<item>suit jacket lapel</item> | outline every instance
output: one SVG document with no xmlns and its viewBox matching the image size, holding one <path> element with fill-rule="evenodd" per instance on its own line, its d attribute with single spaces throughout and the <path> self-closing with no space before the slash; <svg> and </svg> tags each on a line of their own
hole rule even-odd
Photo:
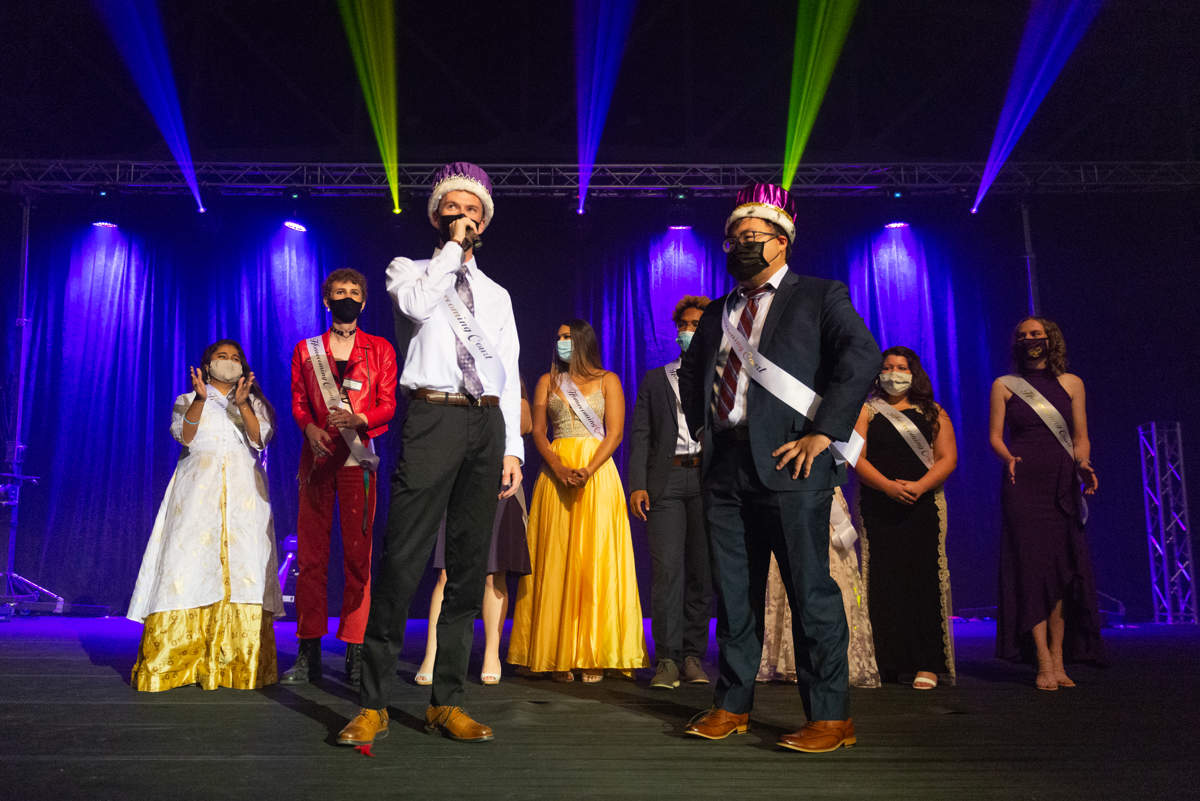
<svg viewBox="0 0 1200 801">
<path fill-rule="evenodd" d="M 669 416 L 672 428 L 678 437 L 678 416 L 677 411 L 681 402 L 672 388 L 665 365 L 660 371 L 661 375 L 660 386 L 666 412 Z"/>
<path fill-rule="evenodd" d="M 758 347 L 760 351 L 765 353 L 771 341 L 773 335 L 792 295 L 796 290 L 798 279 L 795 273 L 790 269 L 783 277 L 772 301 L 763 328 Z"/>
</svg>

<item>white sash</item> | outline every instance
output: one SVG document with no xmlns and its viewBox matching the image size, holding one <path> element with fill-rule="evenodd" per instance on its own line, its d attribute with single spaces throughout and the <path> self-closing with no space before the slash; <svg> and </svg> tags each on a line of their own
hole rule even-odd
<svg viewBox="0 0 1200 801">
<path fill-rule="evenodd" d="M 306 344 L 311 360 L 316 378 L 328 411 L 343 407 L 342 396 L 336 385 L 326 354 L 322 336 L 306 339 Z M 365 468 L 373 472 L 378 468 L 379 459 L 373 448 L 373 443 L 364 444 L 356 429 L 349 428 L 339 428 L 342 437 L 347 444 L 353 457 Z"/>
<path fill-rule="evenodd" d="M 592 408 L 588 405 L 581 392 L 567 373 L 559 375 L 559 388 L 567 400 L 575 415 L 594 438 L 602 440 L 606 434 L 603 420 L 598 417 Z"/>
<path fill-rule="evenodd" d="M 484 332 L 480 324 L 459 296 L 453 284 L 446 292 L 443 298 L 448 310 L 451 327 L 455 335 L 463 344 L 472 357 L 477 371 L 483 383 L 494 388 L 498 395 L 504 391 L 505 371 L 498 353 Z"/>
<path fill-rule="evenodd" d="M 835 548 L 842 551 L 848 551 L 858 541 L 858 534 L 844 506 L 845 501 L 836 493 L 832 500 L 830 515 L 830 539 Z"/>
<path fill-rule="evenodd" d="M 901 435 L 914 453 L 928 470 L 933 467 L 934 461 L 934 455 L 930 444 L 912 420 L 881 398 L 875 398 L 869 404 L 873 409 L 886 418 Z"/>
<path fill-rule="evenodd" d="M 1028 404 L 1052 433 L 1075 464 L 1074 444 L 1066 420 L 1053 404 L 1024 378 L 1016 375 L 1000 376 L 1000 381 L 1015 395 Z M 1080 494 L 1080 517 L 1082 523 L 1086 523 L 1088 516 L 1086 500 Z"/>
<path fill-rule="evenodd" d="M 681 406 L 681 401 L 679 385 L 678 373 L 680 365 L 676 362 L 672 362 L 664 367 L 665 372 L 668 380 L 669 385 L 673 391 L 678 405 Z"/>
<path fill-rule="evenodd" d="M 673 392 L 676 403 L 676 422 L 678 430 L 685 435 L 688 443 L 697 444 L 687 426 L 686 416 L 683 411 L 679 386 L 678 372 L 680 367 L 680 359 L 663 367 L 669 384 Z"/>
<path fill-rule="evenodd" d="M 811 421 L 815 415 L 822 399 L 815 391 L 772 362 L 751 346 L 749 342 L 730 321 L 727 307 L 721 316 L 724 333 L 737 353 L 749 376 L 774 396 Z M 855 465 L 865 443 L 864 439 L 856 432 L 852 432 L 848 442 L 833 442 L 830 446 L 834 452 L 836 462 Z"/>
</svg>

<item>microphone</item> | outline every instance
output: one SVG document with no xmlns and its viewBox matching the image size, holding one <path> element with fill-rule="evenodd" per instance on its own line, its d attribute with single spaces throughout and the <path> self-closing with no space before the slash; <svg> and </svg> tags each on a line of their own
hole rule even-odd
<svg viewBox="0 0 1200 801">
<path fill-rule="evenodd" d="M 450 241 L 450 226 L 454 221 L 467 216 L 464 214 L 458 214 L 454 215 L 442 215 L 439 219 L 439 232 L 443 243 Z M 463 247 L 464 251 L 469 250 L 479 251 L 483 244 L 478 232 L 474 228 L 475 222 L 471 222 L 472 227 L 468 231 L 464 238 Z"/>
</svg>

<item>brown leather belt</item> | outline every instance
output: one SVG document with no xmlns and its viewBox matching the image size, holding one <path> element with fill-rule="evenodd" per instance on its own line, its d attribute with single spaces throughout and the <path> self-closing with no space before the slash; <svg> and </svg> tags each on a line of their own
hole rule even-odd
<svg viewBox="0 0 1200 801">
<path fill-rule="evenodd" d="M 495 407 L 500 405 L 498 396 L 486 395 L 474 400 L 466 394 L 445 392 L 421 388 L 414 391 L 412 396 L 428 403 L 438 405 L 465 406 Z"/>
<path fill-rule="evenodd" d="M 688 455 L 676 455 L 672 457 L 672 464 L 679 467 L 688 468 L 698 468 L 701 463 L 701 456 L 698 454 L 692 454 Z"/>
</svg>

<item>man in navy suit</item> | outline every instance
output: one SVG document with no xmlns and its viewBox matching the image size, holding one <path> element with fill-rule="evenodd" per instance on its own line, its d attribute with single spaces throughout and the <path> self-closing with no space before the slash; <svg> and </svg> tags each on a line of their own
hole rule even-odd
<svg viewBox="0 0 1200 801">
<path fill-rule="evenodd" d="M 639 384 L 631 438 L 629 466 L 630 507 L 632 514 L 645 522 L 652 564 L 652 628 L 655 645 L 656 671 L 650 683 L 651 688 L 674 689 L 682 682 L 709 684 L 701 662 L 707 649 L 712 585 L 700 482 L 700 446 L 690 434 L 678 400 L 678 373 L 680 358 L 646 373 Z M 686 296 L 679 301 L 672 316 L 681 353 L 686 352 L 709 298 L 701 296 Z"/>
<path fill-rule="evenodd" d="M 743 188 L 726 223 L 727 268 L 739 287 L 707 307 L 679 371 L 681 398 L 689 427 L 702 441 L 702 480 L 718 609 L 719 672 L 712 708 L 689 724 L 687 734 L 714 740 L 747 730 L 762 647 L 764 602 L 770 553 L 776 556 L 791 605 L 799 691 L 808 723 L 779 740 L 780 747 L 807 752 L 824 752 L 855 744 L 856 737 L 849 711 L 847 652 L 848 632 L 840 592 L 828 569 L 828 531 L 833 488 L 845 479 L 845 461 L 857 458 L 848 440 L 881 359 L 878 345 L 851 304 L 845 284 L 801 275 L 787 265 L 795 235 L 794 206 L 786 191 L 764 183 Z"/>
</svg>

